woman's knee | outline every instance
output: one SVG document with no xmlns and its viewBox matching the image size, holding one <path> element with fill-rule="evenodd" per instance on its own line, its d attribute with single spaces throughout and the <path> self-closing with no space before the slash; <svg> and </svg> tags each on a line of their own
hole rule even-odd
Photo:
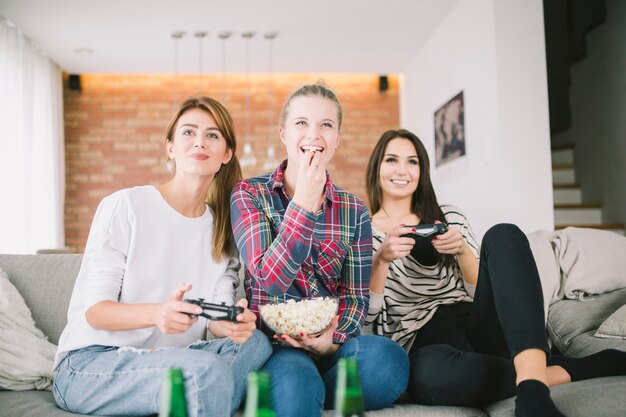
<svg viewBox="0 0 626 417">
<path fill-rule="evenodd" d="M 282 349 L 275 352 L 266 363 L 264 370 L 270 374 L 271 382 L 272 399 L 278 415 L 289 416 L 319 415 L 323 407 L 325 396 L 325 387 L 317 367 L 307 355 L 297 349 Z"/>
<path fill-rule="evenodd" d="M 266 363 L 263 369 L 269 373 L 271 377 L 272 391 L 278 390 L 284 394 L 288 391 L 293 391 L 293 395 L 302 395 L 319 394 L 324 392 L 324 388 L 321 376 L 313 360 L 300 350 L 292 349 L 282 349 L 275 352 Z"/>
<path fill-rule="evenodd" d="M 367 373 L 371 371 L 379 375 L 381 370 L 381 363 L 385 364 L 384 368 L 394 375 L 399 379 L 406 373 L 408 379 L 409 358 L 405 350 L 397 343 L 386 337 L 369 335 L 351 339 L 351 343 L 358 343 L 358 352 L 356 355 L 359 361 L 361 373 Z"/>
<path fill-rule="evenodd" d="M 358 344 L 357 352 L 354 352 L 358 362 L 367 409 L 379 409 L 391 405 L 406 390 L 409 377 L 409 364 L 408 355 L 400 345 L 390 339 L 380 336 L 363 336 L 353 339 L 349 343 Z"/>
<path fill-rule="evenodd" d="M 517 238 L 521 238 L 526 239 L 524 234 L 519 227 L 513 224 L 505 223 L 501 223 L 493 226 L 486 232 L 483 238 L 482 243 L 483 246 L 487 245 L 491 245 L 495 242 L 501 242 L 503 239 L 508 240 Z"/>
<path fill-rule="evenodd" d="M 259 330 L 255 330 L 251 336 L 241 347 L 242 350 L 251 354 L 249 356 L 251 361 L 254 361 L 254 366 L 251 368 L 259 368 L 265 364 L 272 354 L 272 347 L 267 336 Z"/>
<path fill-rule="evenodd" d="M 268 338 L 269 337 L 259 330 L 255 330 L 248 342 L 252 343 L 255 351 L 256 351 L 259 357 L 265 358 L 264 363 L 271 356 L 272 352 L 272 346 Z"/>
</svg>

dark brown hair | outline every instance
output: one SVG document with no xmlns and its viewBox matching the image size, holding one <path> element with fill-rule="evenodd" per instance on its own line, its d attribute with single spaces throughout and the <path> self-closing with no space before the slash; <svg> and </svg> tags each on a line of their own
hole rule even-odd
<svg viewBox="0 0 626 417">
<path fill-rule="evenodd" d="M 368 164 L 366 174 L 366 185 L 369 204 L 372 214 L 378 213 L 382 206 L 382 192 L 380 184 L 380 167 L 384 158 L 386 147 L 391 140 L 399 138 L 408 140 L 413 144 L 417 152 L 419 163 L 420 174 L 417 188 L 413 194 L 411 202 L 411 211 L 415 214 L 425 223 L 432 223 L 436 220 L 446 223 L 446 220 L 437 200 L 430 176 L 430 163 L 426 148 L 418 137 L 410 131 L 403 129 L 385 131 L 378 141 L 373 151 Z M 449 265 L 454 261 L 454 257 L 449 255 L 443 255 L 444 264 Z"/>
<path fill-rule="evenodd" d="M 214 259 L 218 261 L 233 254 L 234 250 L 230 217 L 230 194 L 234 186 L 242 177 L 239 162 L 235 154 L 236 150 L 236 138 L 234 130 L 232 117 L 226 108 L 216 100 L 208 97 L 188 98 L 181 106 L 180 106 L 172 117 L 167 128 L 165 139 L 166 143 L 174 140 L 174 134 L 178 120 L 185 113 L 193 109 L 199 109 L 208 113 L 215 121 L 219 130 L 224 138 L 228 149 L 232 151 L 232 157 L 228 163 L 222 165 L 220 169 L 215 175 L 207 194 L 206 202 L 212 211 L 214 218 L 214 229 L 212 250 Z"/>
</svg>

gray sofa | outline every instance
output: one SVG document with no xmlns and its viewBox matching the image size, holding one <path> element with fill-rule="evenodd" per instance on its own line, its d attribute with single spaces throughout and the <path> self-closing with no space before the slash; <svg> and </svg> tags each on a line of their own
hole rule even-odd
<svg viewBox="0 0 626 417">
<path fill-rule="evenodd" d="M 0 255 L 0 266 L 8 275 L 10 280 L 19 291 L 32 311 L 33 317 L 39 327 L 55 345 L 66 322 L 66 314 L 74 282 L 80 266 L 81 255 Z M 552 335 L 560 340 L 557 346 L 567 349 L 574 349 L 571 345 L 580 342 L 586 353 L 602 348 L 607 343 L 611 346 L 626 350 L 625 341 L 588 340 L 591 327 L 595 327 L 618 306 L 626 303 L 626 289 L 621 291 L 597 297 L 582 304 L 577 301 L 563 301 L 553 304 L 548 327 Z M 567 416 L 574 417 L 604 416 L 615 417 L 626 415 L 626 377 L 601 378 L 552 387 L 552 395 L 557 405 Z M 369 417 L 418 416 L 429 417 L 477 416 L 514 417 L 514 397 L 487 406 L 482 409 L 455 407 L 437 407 L 400 403 L 391 408 L 367 413 Z M 50 391 L 0 391 L 0 417 L 59 417 L 76 415 L 64 412 L 56 407 Z M 568 326 L 564 331 L 558 322 L 564 320 L 585 323 L 580 326 Z M 601 308 L 609 300 L 610 308 Z M 332 416 L 331 412 L 326 411 L 323 416 Z M 594 317 L 585 317 L 586 313 Z"/>
</svg>

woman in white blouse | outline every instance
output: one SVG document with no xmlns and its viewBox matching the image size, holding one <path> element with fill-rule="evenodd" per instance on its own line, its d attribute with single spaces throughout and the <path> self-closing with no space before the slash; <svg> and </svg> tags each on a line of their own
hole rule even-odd
<svg viewBox="0 0 626 417">
<path fill-rule="evenodd" d="M 543 297 L 537 268 L 525 235 L 513 224 L 498 224 L 485 233 L 481 248 L 474 237 L 467 218 L 458 208 L 438 203 L 430 178 L 429 160 L 424 144 L 408 130 L 391 130 L 384 133 L 375 147 L 367 169 L 367 189 L 372 216 L 374 253 L 370 286 L 371 299 L 367 322 L 371 324 L 375 333 L 389 337 L 401 344 L 409 353 L 411 366 L 408 392 L 414 401 L 427 404 L 466 406 L 480 406 L 516 395 L 516 416 L 562 416 L 550 398 L 549 386 L 584 379 L 626 372 L 626 353 L 608 350 L 579 360 L 550 354 L 545 331 Z M 416 224 L 447 223 L 447 232 L 432 238 L 410 237 Z"/>
<path fill-rule="evenodd" d="M 237 322 L 199 318 L 201 307 L 182 300 L 202 297 L 208 302 L 233 304 L 239 269 L 238 255 L 232 239 L 228 200 L 232 188 L 241 175 L 235 153 L 236 145 L 231 116 L 218 101 L 204 97 L 185 101 L 171 119 L 165 135 L 165 150 L 168 158 L 175 162 L 175 173 L 171 180 L 159 186 L 141 186 L 120 190 L 103 199 L 96 212 L 87 242 L 83 261 L 70 302 L 67 325 L 61 336 L 55 362 L 54 396 L 57 403 L 64 410 L 84 414 L 111 415 L 146 415 L 159 413 L 161 388 L 167 368 L 183 368 L 189 416 L 229 416 L 237 410 L 244 394 L 247 372 L 260 368 L 272 352 L 268 341 L 255 327 L 255 315 L 249 311 L 245 299 L 237 304 L 245 310 L 237 316 Z M 208 329 L 214 338 L 203 340 Z"/>
</svg>

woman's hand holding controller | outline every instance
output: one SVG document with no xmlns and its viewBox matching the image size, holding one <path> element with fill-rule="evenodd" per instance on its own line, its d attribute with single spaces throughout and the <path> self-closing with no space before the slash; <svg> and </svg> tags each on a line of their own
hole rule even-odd
<svg viewBox="0 0 626 417">
<path fill-rule="evenodd" d="M 199 306 L 187 303 L 182 301 L 185 293 L 191 290 L 192 284 L 182 284 L 172 295 L 169 299 L 162 303 L 155 305 L 155 310 L 152 315 L 154 324 L 165 334 L 174 334 L 183 333 L 189 329 L 192 325 L 198 321 L 197 315 L 202 313 L 202 309 Z"/>
<path fill-rule="evenodd" d="M 248 304 L 246 299 L 241 299 L 236 304 L 236 306 L 244 308 L 244 312 L 237 315 L 237 321 L 236 323 L 226 320 L 221 320 L 217 321 L 213 320 L 209 323 L 209 331 L 219 337 L 227 337 L 236 343 L 241 344 L 245 343 L 252 335 L 256 327 L 256 315 L 247 308 Z"/>
<path fill-rule="evenodd" d="M 460 232 L 460 230 L 454 227 L 448 227 L 448 230 L 443 234 L 435 236 L 432 241 L 433 246 L 438 253 L 459 256 L 464 254 L 468 249 L 467 244 Z M 435 223 L 442 223 L 439 221 L 435 221 Z"/>
<path fill-rule="evenodd" d="M 391 230 L 384 239 L 379 249 L 374 254 L 375 261 L 381 261 L 386 263 L 390 263 L 398 259 L 409 255 L 411 250 L 415 243 L 414 239 L 410 237 L 403 237 L 401 236 L 409 234 L 416 229 L 400 225 Z"/>
</svg>

